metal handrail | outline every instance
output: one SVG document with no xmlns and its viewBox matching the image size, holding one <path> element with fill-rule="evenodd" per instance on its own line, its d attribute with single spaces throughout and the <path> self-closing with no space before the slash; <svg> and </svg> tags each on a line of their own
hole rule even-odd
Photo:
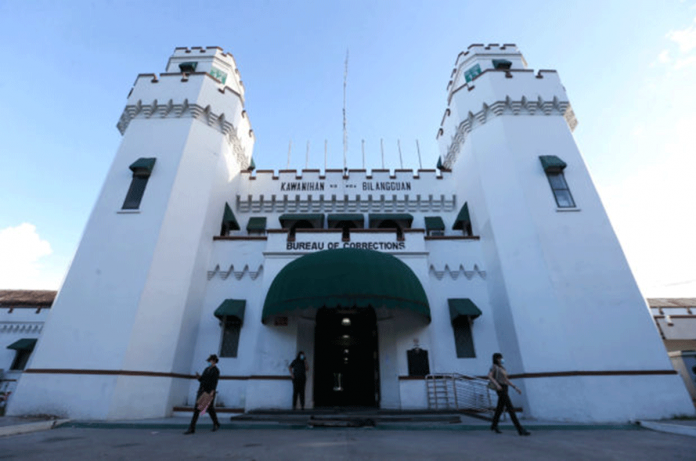
<svg viewBox="0 0 696 461">
<path fill-rule="evenodd" d="M 492 391 L 488 387 L 488 380 L 458 373 L 433 373 L 426 376 L 426 384 L 428 396 L 428 406 L 432 409 L 451 409 L 481 412 L 492 412 L 494 408 L 491 396 Z"/>
</svg>

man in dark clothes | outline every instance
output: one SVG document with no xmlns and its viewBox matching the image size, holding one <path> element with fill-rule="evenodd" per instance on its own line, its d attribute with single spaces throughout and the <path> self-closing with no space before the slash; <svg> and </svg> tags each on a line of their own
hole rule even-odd
<svg viewBox="0 0 696 461">
<path fill-rule="evenodd" d="M 202 375 L 195 373 L 200 383 L 194 406 L 194 413 L 188 429 L 184 434 L 191 434 L 195 432 L 195 428 L 200 412 L 197 403 L 198 400 L 204 392 L 213 392 L 213 399 L 208 406 L 207 410 L 213 422 L 213 427 L 212 431 L 216 431 L 221 428 L 215 411 L 215 394 L 220 372 L 217 367 L 218 359 L 217 355 L 213 354 L 208 357 L 207 361 L 209 365 L 204 371 Z"/>
<path fill-rule="evenodd" d="M 292 406 L 294 410 L 296 407 L 296 403 L 298 396 L 300 401 L 301 409 L 304 410 L 305 402 L 305 394 L 306 374 L 309 368 L 308 362 L 303 351 L 299 351 L 297 355 L 296 359 L 291 362 L 289 369 L 292 378 L 293 386 L 293 395 Z"/>
</svg>

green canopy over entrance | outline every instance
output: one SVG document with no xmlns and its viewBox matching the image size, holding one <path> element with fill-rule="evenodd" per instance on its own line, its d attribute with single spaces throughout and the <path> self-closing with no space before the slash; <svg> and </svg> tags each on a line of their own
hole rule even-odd
<svg viewBox="0 0 696 461">
<path fill-rule="evenodd" d="M 382 307 L 408 310 L 424 316 L 430 321 L 430 310 L 425 292 L 418 278 L 407 265 L 394 256 L 376 251 L 347 248 L 321 251 L 298 258 L 283 268 L 273 281 L 266 297 L 263 309 L 262 322 L 276 315 L 285 315 L 290 312 L 309 308 L 366 307 L 371 306 L 376 309 Z"/>
</svg>

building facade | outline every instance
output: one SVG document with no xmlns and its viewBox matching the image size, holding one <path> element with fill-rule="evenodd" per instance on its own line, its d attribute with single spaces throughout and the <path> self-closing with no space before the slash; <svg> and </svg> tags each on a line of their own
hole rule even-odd
<svg viewBox="0 0 696 461">
<path fill-rule="evenodd" d="M 694 413 L 688 394 L 671 364 L 571 133 L 577 122 L 556 71 L 532 71 L 515 45 L 473 45 L 458 56 L 448 85 L 447 106 L 437 135 L 442 151 L 437 170 L 256 170 L 252 156 L 254 136 L 244 105 L 244 87 L 232 56 L 217 48 L 176 48 L 163 74 L 139 74 L 117 127 L 124 136 L 45 329 L 9 407 L 10 414 L 49 413 L 96 420 L 169 416 L 175 407 L 193 404 L 197 383 L 193 377 L 210 353 L 219 353 L 222 373 L 217 404 L 244 410 L 291 407 L 290 362 L 301 349 L 309 357 L 308 406 L 427 409 L 425 374 L 439 372 L 486 375 L 493 352 L 502 352 L 523 393 L 516 401 L 531 418 L 578 421 L 620 421 Z M 45 391 L 46 377 L 51 378 L 51 393 Z"/>
<path fill-rule="evenodd" d="M 38 290 L 0 290 L 0 414 L 4 413 L 5 407 L 16 387 L 17 383 L 33 352 L 36 343 L 40 335 L 56 294 L 56 291 Z"/>
</svg>

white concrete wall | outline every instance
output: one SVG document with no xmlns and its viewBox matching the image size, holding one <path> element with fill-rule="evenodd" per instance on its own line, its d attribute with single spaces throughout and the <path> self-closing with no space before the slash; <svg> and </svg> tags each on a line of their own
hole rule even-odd
<svg viewBox="0 0 696 461">
<path fill-rule="evenodd" d="M 462 185 L 459 194 L 468 198 L 475 234 L 480 233 L 488 276 L 488 289 L 501 351 L 507 357 L 509 373 L 530 373 L 643 370 L 670 370 L 665 352 L 620 246 L 561 111 L 537 112 L 534 116 L 511 111 L 475 120 L 457 154 L 453 174 L 457 183 Z M 630 379 L 621 376 L 561 378 L 528 378 L 523 381 L 525 412 L 539 418 L 562 419 L 568 413 L 575 420 L 613 421 L 626 420 L 641 414 L 667 416 L 683 413 L 687 395 L 671 376 L 630 376 L 631 388 L 620 387 L 627 395 L 614 401 L 609 389 Z M 473 91 L 460 91 L 452 97 L 458 113 L 479 112 L 484 106 L 509 98 L 513 101 L 568 100 L 555 74 L 546 74 L 540 80 L 529 74 L 515 74 L 509 79 L 499 72 L 480 76 Z M 568 164 L 564 175 L 578 207 L 572 211 L 557 209 L 550 187 L 539 160 L 539 155 L 557 155 Z M 647 401 L 647 390 L 658 388 L 661 395 L 659 404 Z M 452 132 L 442 135 L 444 152 L 451 152 Z M 635 402 L 630 409 L 617 403 L 627 399 Z"/>
</svg>

